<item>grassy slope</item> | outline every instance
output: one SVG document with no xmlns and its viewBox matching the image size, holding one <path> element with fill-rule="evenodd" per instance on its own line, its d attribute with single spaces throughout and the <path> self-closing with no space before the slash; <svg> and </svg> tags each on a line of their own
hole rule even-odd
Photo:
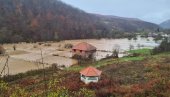
<svg viewBox="0 0 170 97">
<path fill-rule="evenodd" d="M 125 57 L 117 59 L 113 59 L 113 58 L 101 60 L 96 62 L 92 62 L 87 64 L 82 64 L 81 66 L 79 65 L 73 66 L 69 68 L 66 68 L 66 70 L 70 70 L 77 71 L 82 70 L 80 69 L 84 68 L 88 66 L 90 66 L 99 67 L 97 68 L 108 65 L 109 64 L 113 64 L 117 63 L 117 61 L 121 62 L 132 61 L 139 61 L 144 60 L 144 58 L 148 57 L 149 54 L 150 56 L 150 49 L 140 49 L 138 50 L 132 50 L 128 52 L 131 53 L 138 53 L 142 55 L 143 56 L 133 57 Z"/>
<path fill-rule="evenodd" d="M 141 49 L 133 50 L 129 51 L 129 53 L 138 53 L 142 55 L 150 55 L 151 53 L 151 49 L 143 48 L 145 49 Z"/>
</svg>

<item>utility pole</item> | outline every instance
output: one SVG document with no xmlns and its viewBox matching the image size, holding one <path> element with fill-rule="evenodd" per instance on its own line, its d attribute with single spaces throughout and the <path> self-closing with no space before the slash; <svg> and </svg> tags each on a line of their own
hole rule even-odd
<svg viewBox="0 0 170 97">
<path fill-rule="evenodd" d="M 43 74 L 44 86 L 44 93 L 45 91 L 44 97 L 47 97 L 47 88 L 46 77 L 45 64 L 44 66 L 43 54 L 42 49 L 40 49 L 41 53 L 41 60 L 42 58 L 41 62 L 42 60 L 43 70 Z"/>
</svg>

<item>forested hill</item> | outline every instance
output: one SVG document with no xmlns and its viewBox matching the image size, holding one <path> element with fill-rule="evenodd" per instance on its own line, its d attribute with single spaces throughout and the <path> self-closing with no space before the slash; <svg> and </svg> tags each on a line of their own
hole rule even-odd
<svg viewBox="0 0 170 97">
<path fill-rule="evenodd" d="M 135 31 L 144 31 L 142 30 L 149 31 L 154 31 L 154 30 L 159 28 L 158 25 L 144 21 L 141 20 L 136 18 L 127 18 L 123 17 L 111 16 L 102 15 L 98 15 L 96 16 L 100 17 L 101 20 L 109 25 L 114 29 L 116 29 L 120 31 L 132 32 Z"/>
<path fill-rule="evenodd" d="M 115 30 L 116 31 L 121 31 L 132 32 L 140 30 L 152 30 L 152 31 L 158 28 L 158 26 L 154 24 L 148 23 L 143 21 L 127 19 L 126 18 L 116 19 L 108 17 L 101 16 L 87 13 L 83 11 L 68 5 L 59 0 L 0 0 L 0 42 L 9 42 L 30 41 L 37 41 L 56 40 L 69 39 L 88 38 L 92 38 L 111 37 L 109 36 L 114 37 Z M 134 21 L 131 23 L 129 22 Z"/>
</svg>

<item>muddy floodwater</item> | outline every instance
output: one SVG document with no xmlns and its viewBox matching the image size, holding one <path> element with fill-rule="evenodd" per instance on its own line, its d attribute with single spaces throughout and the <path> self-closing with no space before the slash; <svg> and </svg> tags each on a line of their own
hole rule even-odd
<svg viewBox="0 0 170 97">
<path fill-rule="evenodd" d="M 97 60 L 99 60 L 106 57 L 107 55 L 111 55 L 113 53 L 111 53 L 113 50 L 118 48 L 120 52 L 119 57 L 123 57 L 125 55 L 123 54 L 122 53 L 129 50 L 130 45 L 133 45 L 134 47 L 134 49 L 147 48 L 153 48 L 159 45 L 159 43 L 156 43 L 152 37 L 145 38 L 141 38 L 139 35 L 137 38 L 137 40 L 128 40 L 127 38 L 121 39 L 102 39 L 98 40 L 94 39 L 76 40 L 66 41 L 64 42 L 68 42 L 73 44 L 77 44 L 81 42 L 86 42 L 91 44 L 97 48 L 96 56 L 95 56 Z"/>
<path fill-rule="evenodd" d="M 59 42 L 46 42 L 41 44 L 39 43 L 29 43 L 9 44 L 5 44 L 3 45 L 6 50 L 7 54 L 9 54 L 10 57 L 8 63 L 9 68 L 5 67 L 5 72 L 3 72 L 3 75 L 7 73 L 9 69 L 9 74 L 15 74 L 24 72 L 36 69 L 38 69 L 42 68 L 42 62 L 45 63 L 45 67 L 48 67 L 52 65 L 50 64 L 58 64 L 59 66 L 63 66 L 68 67 L 72 65 L 77 64 L 77 60 L 71 58 L 72 56 L 72 51 L 71 49 L 67 49 L 65 48 L 65 44 L 71 43 L 69 44 L 75 45 L 81 42 L 86 42 L 96 47 L 97 48 L 97 52 L 95 53 L 95 57 L 98 61 L 99 60 L 106 57 L 107 56 L 112 54 L 113 49 L 115 49 L 119 48 L 120 52 L 119 56 L 122 57 L 123 55 L 122 53 L 129 50 L 129 46 L 132 45 L 134 46 L 134 49 L 143 48 L 152 48 L 159 45 L 159 43 L 156 43 L 151 37 L 146 39 L 147 38 L 142 38 L 138 37 L 137 40 L 129 40 L 125 38 L 123 39 L 99 39 L 101 40 L 93 39 L 73 40 L 67 40 Z M 0 56 L 0 70 L 1 72 L 3 68 L 7 58 L 6 56 Z M 13 47 L 14 45 L 16 46 L 16 50 L 14 51 Z M 42 52 L 42 57 L 41 55 Z"/>
</svg>

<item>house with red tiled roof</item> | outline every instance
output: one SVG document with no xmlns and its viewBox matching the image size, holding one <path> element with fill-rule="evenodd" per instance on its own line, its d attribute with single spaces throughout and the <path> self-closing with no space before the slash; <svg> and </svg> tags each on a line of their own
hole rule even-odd
<svg viewBox="0 0 170 97">
<path fill-rule="evenodd" d="M 78 44 L 74 46 L 73 45 L 72 51 L 74 55 L 77 54 L 75 55 L 79 55 L 83 57 L 84 58 L 88 58 L 92 56 L 93 56 L 93 55 L 96 51 L 97 50 L 96 47 L 95 47 L 92 45 L 85 42 L 83 42 Z"/>
<path fill-rule="evenodd" d="M 90 67 L 84 68 L 84 69 L 80 71 L 81 78 L 81 82 L 82 81 L 86 84 L 90 83 L 91 82 L 98 82 L 100 78 L 102 71 L 99 70 L 91 66 L 88 66 Z"/>
</svg>

